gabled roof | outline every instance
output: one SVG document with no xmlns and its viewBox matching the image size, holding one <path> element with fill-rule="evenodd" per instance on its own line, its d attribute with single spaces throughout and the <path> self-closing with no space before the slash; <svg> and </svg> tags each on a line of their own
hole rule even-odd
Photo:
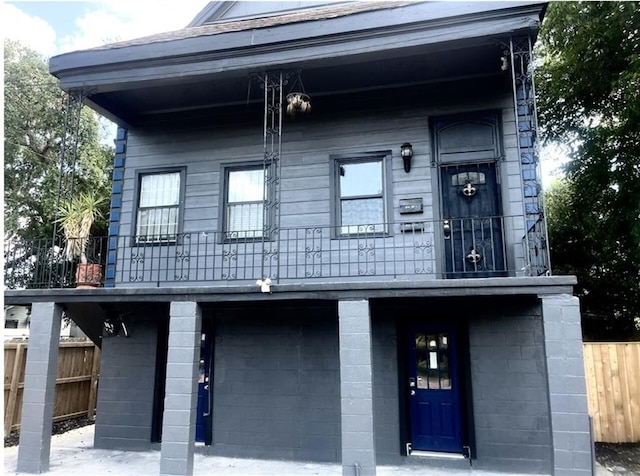
<svg viewBox="0 0 640 476">
<path fill-rule="evenodd" d="M 308 9 L 321 7 L 331 3 L 335 4 L 342 3 L 355 3 L 354 1 L 320 0 L 283 0 L 275 1 L 213 1 L 208 3 L 187 26 L 190 27 L 201 26 L 215 22 L 233 20 L 280 15 L 287 11 Z"/>
<path fill-rule="evenodd" d="M 406 6 L 416 3 L 411 1 L 387 1 L 376 2 L 356 2 L 348 4 L 332 5 L 284 13 L 272 16 L 239 20 L 234 19 L 200 26 L 189 26 L 179 30 L 152 35 L 131 40 L 113 43 L 93 48 L 90 50 L 101 50 L 148 44 L 159 42 L 218 35 L 218 34 L 266 28 L 308 21 L 325 20 L 361 13 Z M 219 3 L 232 3 L 230 2 L 215 2 Z"/>
</svg>

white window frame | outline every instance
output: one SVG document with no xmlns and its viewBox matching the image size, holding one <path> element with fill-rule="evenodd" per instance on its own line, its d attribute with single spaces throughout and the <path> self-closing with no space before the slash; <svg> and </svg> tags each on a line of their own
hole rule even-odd
<svg viewBox="0 0 640 476">
<path fill-rule="evenodd" d="M 224 175 L 224 185 L 222 201 L 222 215 L 221 219 L 222 227 L 222 235 L 225 240 L 240 240 L 247 241 L 263 239 L 265 228 L 269 226 L 273 219 L 270 213 L 265 212 L 266 203 L 270 196 L 271 190 L 265 188 L 265 184 L 266 176 L 264 162 L 251 162 L 247 163 L 230 165 L 223 165 Z M 230 202 L 229 198 L 230 192 L 230 186 L 231 174 L 245 171 L 259 171 L 262 175 L 262 180 L 263 200 L 246 200 Z M 259 205 L 260 223 L 256 229 L 231 229 L 230 223 L 231 215 L 231 207 L 243 205 Z"/>
<path fill-rule="evenodd" d="M 335 237 L 348 237 L 356 235 L 388 235 L 390 231 L 389 223 L 389 212 L 391 208 L 389 202 L 391 193 L 389 185 L 390 184 L 389 171 L 391 151 L 378 152 L 331 156 L 333 163 L 332 196 L 334 201 L 332 222 L 335 232 Z M 381 193 L 346 197 L 342 196 L 340 185 L 341 167 L 346 164 L 379 162 L 382 185 Z M 378 223 L 370 223 L 343 225 L 342 208 L 342 202 L 372 199 L 373 198 L 381 198 L 383 208 L 382 221 Z"/>
<path fill-rule="evenodd" d="M 184 192 L 185 173 L 183 168 L 172 168 L 170 169 L 164 169 L 142 170 L 137 172 L 137 181 L 135 219 L 134 227 L 136 241 L 142 243 L 175 243 L 178 235 L 181 231 L 182 207 Z M 144 191 L 144 182 L 146 177 L 157 176 L 161 175 L 177 175 L 178 179 L 177 194 L 177 200 L 172 200 L 172 203 L 159 203 L 144 205 L 142 195 Z M 143 224 L 142 214 L 146 211 L 160 211 L 162 210 L 169 210 L 170 216 L 172 211 L 175 215 L 175 219 L 173 223 L 163 223 L 159 221 L 149 224 Z M 149 234 L 148 229 L 153 227 L 161 227 L 160 233 Z M 143 226 L 147 228 L 147 231 L 143 232 Z M 161 232 L 163 227 L 165 227 L 165 232 Z"/>
</svg>

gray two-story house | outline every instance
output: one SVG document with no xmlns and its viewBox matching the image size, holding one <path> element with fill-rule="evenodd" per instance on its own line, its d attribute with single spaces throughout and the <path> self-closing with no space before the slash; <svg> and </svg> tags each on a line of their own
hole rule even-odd
<svg viewBox="0 0 640 476">
<path fill-rule="evenodd" d="M 592 459 L 583 370 L 579 305 L 572 293 L 575 278 L 550 275 L 538 162 L 532 52 L 545 8 L 545 2 L 393 2 L 212 2 L 185 29 L 53 57 L 49 67 L 71 97 L 68 113 L 72 118 L 82 102 L 118 123 L 108 238 L 95 238 L 95 261 L 103 266 L 100 287 L 73 290 L 73 279 L 36 279 L 40 289 L 7 290 L 6 303 L 33 305 L 31 335 L 21 435 L 19 469 L 38 472 L 48 469 L 50 412 L 60 316 L 63 309 L 103 348 L 94 445 L 98 448 L 145 449 L 161 441 L 160 474 L 192 474 L 194 449 L 216 455 L 341 462 L 344 474 L 373 475 L 380 464 L 461 466 L 547 474 L 590 475 Z M 73 129 L 69 127 L 65 154 L 73 154 Z"/>
</svg>

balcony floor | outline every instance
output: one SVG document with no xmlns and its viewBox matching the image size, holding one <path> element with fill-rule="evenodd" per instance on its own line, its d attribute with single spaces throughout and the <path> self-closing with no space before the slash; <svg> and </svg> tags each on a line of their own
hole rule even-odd
<svg viewBox="0 0 640 476">
<path fill-rule="evenodd" d="M 332 300 L 374 298 L 432 297 L 567 294 L 573 294 L 573 287 L 577 282 L 575 276 L 542 276 L 538 277 L 516 277 L 417 280 L 356 280 L 315 283 L 307 282 L 292 284 L 272 284 L 270 293 L 263 293 L 258 285 L 252 284 L 221 286 L 193 286 L 190 282 L 179 286 L 94 288 L 84 289 L 74 288 L 9 290 L 5 290 L 5 304 L 30 304 L 34 302 L 56 302 L 63 303 L 86 302 L 108 302 L 114 300 L 121 302 L 151 302 L 194 301 L 203 302 L 325 299 Z"/>
</svg>

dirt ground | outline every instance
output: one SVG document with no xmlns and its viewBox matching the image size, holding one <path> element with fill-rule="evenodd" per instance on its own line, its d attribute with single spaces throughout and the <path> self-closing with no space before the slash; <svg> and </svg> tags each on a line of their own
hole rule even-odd
<svg viewBox="0 0 640 476">
<path fill-rule="evenodd" d="M 632 444 L 620 444 L 596 443 L 596 460 L 603 466 L 614 473 L 617 476 L 640 476 L 640 443 Z M 52 428 L 52 435 L 60 434 L 78 428 L 93 424 L 95 420 L 87 418 L 79 418 L 55 423 Z M 4 447 L 16 446 L 19 442 L 19 430 L 14 430 L 4 441 Z"/>
<path fill-rule="evenodd" d="M 596 460 L 606 468 L 610 470 L 616 475 L 640 476 L 640 443 L 635 443 L 631 444 L 627 443 L 620 444 L 602 443 L 596 443 Z"/>
<path fill-rule="evenodd" d="M 54 422 L 52 428 L 52 435 L 61 434 L 71 430 L 93 424 L 95 420 L 84 417 L 58 422 Z M 19 441 L 19 430 L 13 430 L 9 436 L 4 438 L 4 447 L 9 447 L 18 445 Z"/>
</svg>

